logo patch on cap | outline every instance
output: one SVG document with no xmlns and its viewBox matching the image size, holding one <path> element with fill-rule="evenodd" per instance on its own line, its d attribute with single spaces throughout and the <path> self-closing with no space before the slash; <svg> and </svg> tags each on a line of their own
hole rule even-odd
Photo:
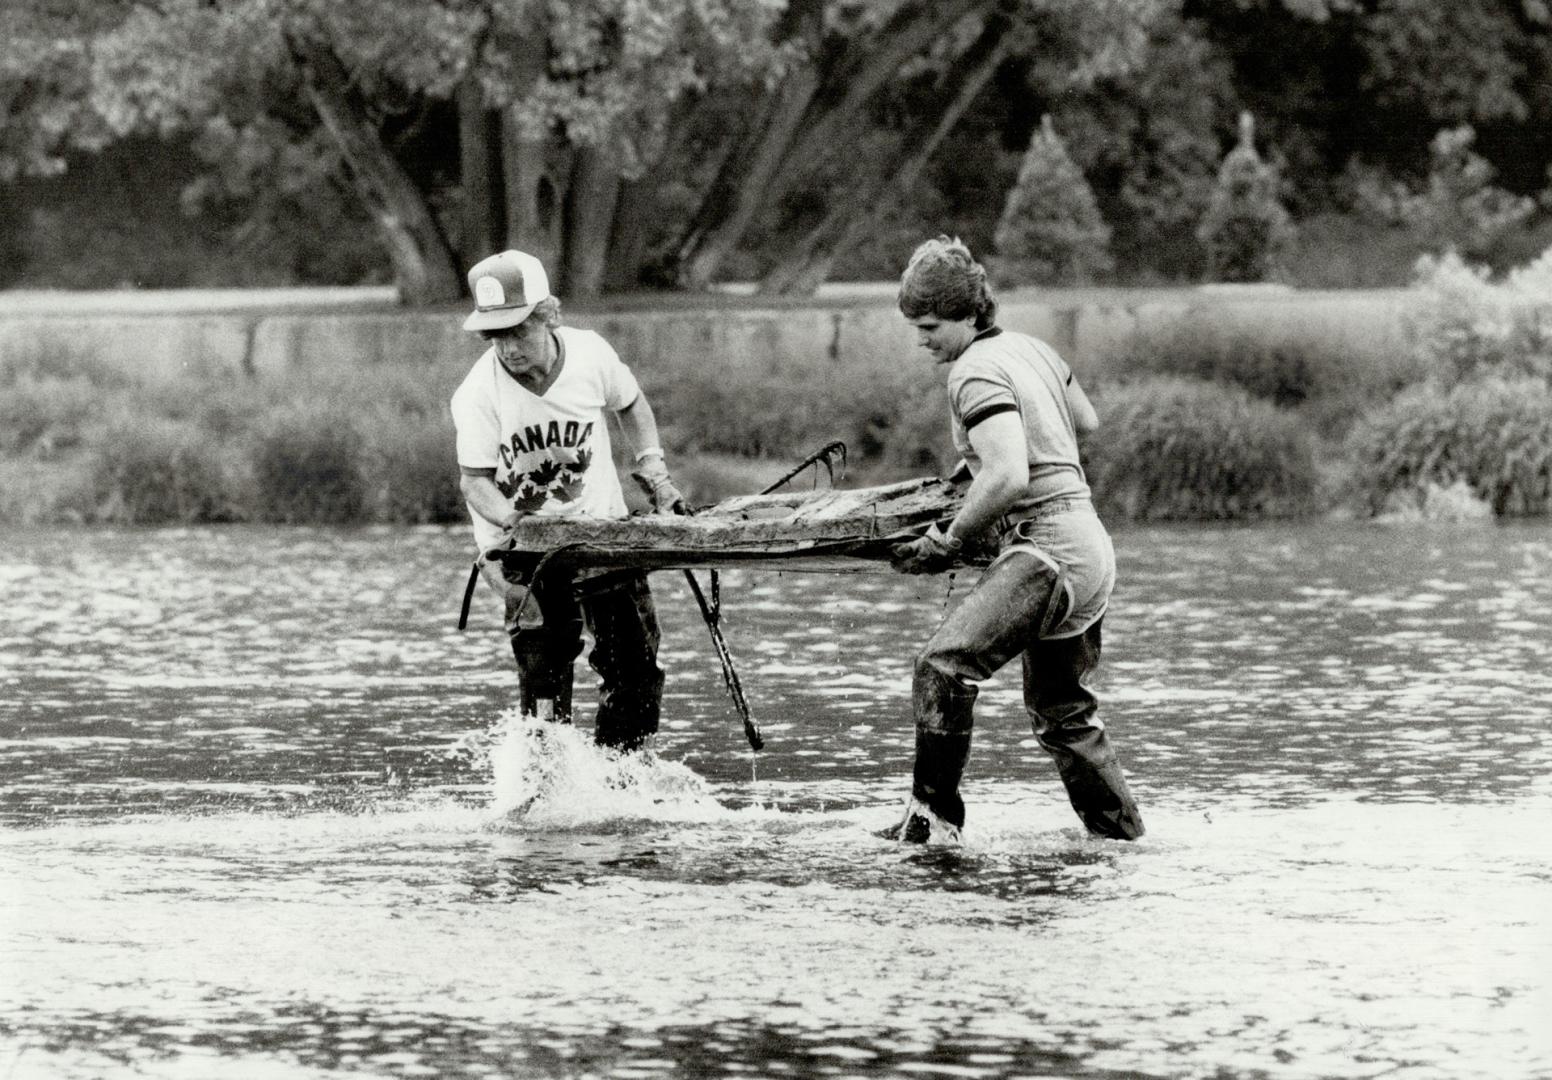
<svg viewBox="0 0 1552 1080">
<path fill-rule="evenodd" d="M 497 278 L 490 276 L 483 276 L 476 282 L 474 291 L 477 305 L 482 308 L 502 307 L 506 302 L 506 296 L 501 283 Z"/>
</svg>

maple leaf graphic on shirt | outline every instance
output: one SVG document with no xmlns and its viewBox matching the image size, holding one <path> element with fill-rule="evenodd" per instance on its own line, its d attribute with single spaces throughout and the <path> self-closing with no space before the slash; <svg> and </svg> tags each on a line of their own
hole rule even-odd
<svg viewBox="0 0 1552 1080">
<path fill-rule="evenodd" d="M 539 488 L 547 490 L 553 487 L 563 470 L 562 464 L 550 458 L 536 466 L 528 475 L 533 485 Z"/>
<path fill-rule="evenodd" d="M 571 502 L 580 496 L 583 487 L 585 474 L 592 457 L 592 452 L 585 448 L 578 452 L 577 460 L 573 464 L 561 471 L 558 485 L 553 493 L 561 502 Z"/>
<path fill-rule="evenodd" d="M 565 463 L 552 459 L 545 459 L 529 471 L 515 472 L 505 479 L 497 478 L 496 484 L 503 496 L 511 501 L 514 509 L 522 513 L 531 513 L 540 509 L 550 499 L 565 503 L 575 501 L 582 492 L 584 476 L 593 456 L 591 450 L 584 448 L 578 451 L 575 462 Z"/>
<path fill-rule="evenodd" d="M 517 492 L 516 496 L 513 500 L 513 508 L 522 513 L 530 513 L 539 510 L 547 500 L 548 493 L 545 488 L 524 484 Z"/>
</svg>

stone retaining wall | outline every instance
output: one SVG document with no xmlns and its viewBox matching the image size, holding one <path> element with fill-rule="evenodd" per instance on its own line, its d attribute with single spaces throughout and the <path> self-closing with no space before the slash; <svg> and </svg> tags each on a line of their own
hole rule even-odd
<svg viewBox="0 0 1552 1080">
<path fill-rule="evenodd" d="M 479 351 L 456 311 L 339 310 L 272 313 L 259 310 L 159 312 L 150 310 L 99 313 L 90 302 L 44 311 L 8 304 L 0 293 L 0 364 L 38 354 L 87 357 L 127 367 L 148 378 L 175 378 L 187 373 L 257 376 L 329 364 L 369 365 L 407 361 L 463 369 Z M 1203 344 L 1314 347 L 1344 355 L 1382 379 L 1407 361 L 1403 314 L 1416 295 L 1405 291 L 1307 292 L 1250 287 L 1191 290 L 1079 290 L 1009 295 L 1002 303 L 1001 324 L 1047 338 L 1089 380 L 1123 374 L 1135 343 L 1184 331 Z M 912 333 L 887 298 L 873 294 L 851 302 L 763 308 L 754 305 L 612 311 L 567 307 L 567 322 L 601 331 L 640 373 L 702 365 L 710 375 L 720 366 L 759 365 L 800 376 L 836 365 L 887 365 L 919 359 Z"/>
</svg>

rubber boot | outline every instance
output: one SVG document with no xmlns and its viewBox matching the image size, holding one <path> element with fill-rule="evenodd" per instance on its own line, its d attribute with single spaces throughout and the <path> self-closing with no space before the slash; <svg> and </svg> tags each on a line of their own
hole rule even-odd
<svg viewBox="0 0 1552 1080">
<path fill-rule="evenodd" d="M 519 710 L 521 715 L 570 724 L 572 719 L 572 699 L 574 676 L 571 657 L 548 655 L 551 642 L 542 638 L 535 641 L 527 640 L 530 631 L 521 631 L 510 639 L 519 670 Z"/>
<path fill-rule="evenodd" d="M 880 836 L 889 840 L 918 845 L 929 845 L 958 846 L 961 842 L 961 829 L 938 816 L 913 796 L 907 799 L 904 815 L 900 822 L 879 832 Z"/>
<path fill-rule="evenodd" d="M 1138 808 L 1116 757 L 1102 728 L 1085 728 L 1071 733 L 1058 729 L 1039 735 L 1040 741 L 1055 761 L 1071 805 L 1091 834 L 1111 839 L 1134 840 L 1144 835 L 1145 828 Z"/>
<path fill-rule="evenodd" d="M 969 757 L 971 742 L 971 732 L 942 733 L 918 730 L 916 738 L 916 753 L 913 771 L 912 797 L 933 812 L 939 819 L 961 830 L 965 820 L 965 805 L 959 793 L 959 784 Z"/>
<path fill-rule="evenodd" d="M 650 588 L 644 573 L 619 574 L 590 583 L 583 597 L 583 615 L 595 643 L 588 660 L 599 678 L 595 736 L 596 745 L 626 752 L 641 750 L 659 729 L 664 673 L 656 660 L 661 638 Z"/>
<path fill-rule="evenodd" d="M 940 843 L 955 844 L 959 842 L 965 818 L 965 807 L 957 789 L 970 755 L 971 732 L 941 733 L 918 730 L 912 788 L 901 822 L 879 833 L 886 838 L 914 844 Z"/>
</svg>

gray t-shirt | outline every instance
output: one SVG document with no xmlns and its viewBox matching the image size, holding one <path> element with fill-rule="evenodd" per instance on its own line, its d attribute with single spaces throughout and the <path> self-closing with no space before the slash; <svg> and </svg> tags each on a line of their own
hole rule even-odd
<svg viewBox="0 0 1552 1080">
<path fill-rule="evenodd" d="M 1079 458 L 1075 426 L 1065 387 L 1074 379 L 1070 368 L 1048 344 L 1024 334 L 993 328 L 981 333 L 950 366 L 947 381 L 954 444 L 974 475 L 980 474 L 981 462 L 970 443 L 967 432 L 986 417 L 1005 411 L 1018 411 L 1024 428 L 1030 475 L 1028 491 L 1018 507 L 1026 507 L 1064 496 L 1089 497 L 1090 491 Z"/>
</svg>

